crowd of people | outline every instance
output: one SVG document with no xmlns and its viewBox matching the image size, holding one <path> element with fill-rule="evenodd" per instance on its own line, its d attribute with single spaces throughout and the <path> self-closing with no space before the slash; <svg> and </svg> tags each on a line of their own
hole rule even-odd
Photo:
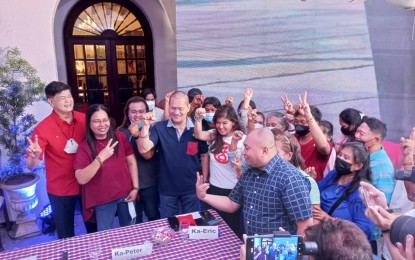
<svg viewBox="0 0 415 260">
<path fill-rule="evenodd" d="M 339 112 L 339 122 L 326 122 L 319 108 L 308 104 L 306 92 L 298 98 L 298 104 L 293 104 L 286 95 L 281 98 L 284 111 L 264 114 L 257 110 L 252 89 L 246 88 L 238 107 L 234 107 L 234 97 L 229 97 L 222 103 L 217 97 L 205 97 L 201 91 L 195 88 L 186 93 L 179 91 L 166 93 L 162 108 L 156 106 L 156 92 L 152 89 L 144 89 L 141 96 L 130 97 L 124 109 L 124 117 L 121 126 L 111 126 L 111 115 L 103 104 L 89 105 L 86 115 L 73 110 L 74 102 L 69 85 L 59 82 L 51 82 L 45 88 L 46 98 L 54 111 L 37 125 L 28 141 L 27 168 L 36 167 L 41 160 L 45 160 L 47 192 L 52 208 L 59 238 L 73 237 L 75 203 L 80 203 L 88 233 L 112 228 L 114 217 L 118 217 L 121 226 L 144 222 L 144 215 L 150 221 L 213 207 L 239 238 L 244 234 L 271 234 L 281 227 L 293 234 L 320 236 L 315 231 L 329 223 L 351 221 L 365 236 L 374 254 L 378 254 L 377 241 L 382 234 L 388 243 L 386 228 L 378 214 L 389 205 L 398 205 L 396 199 L 408 194 L 409 204 L 414 202 L 415 184 L 407 181 L 396 189 L 394 175 L 397 168 L 412 169 L 415 133 L 401 140 L 402 154 L 390 154 L 383 145 L 387 132 L 386 126 L 380 119 L 368 116 L 351 107 Z M 341 131 L 337 139 L 333 141 L 333 123 L 339 124 Z M 396 255 L 396 251 L 389 244 L 383 256 Z M 402 157 L 401 164 L 393 165 L 391 158 Z"/>
</svg>

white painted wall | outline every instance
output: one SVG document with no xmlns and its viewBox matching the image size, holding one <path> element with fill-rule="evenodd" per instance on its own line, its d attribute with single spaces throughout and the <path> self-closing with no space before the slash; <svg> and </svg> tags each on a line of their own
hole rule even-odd
<svg viewBox="0 0 415 260">
<path fill-rule="evenodd" d="M 22 0 L 16 1 L 0 0 L 0 48 L 13 47 L 19 47 L 23 57 L 38 70 L 38 74 L 45 83 L 55 80 L 67 82 L 66 65 L 64 54 L 63 33 L 63 27 L 68 11 L 78 2 L 73 0 Z M 149 21 L 153 34 L 155 77 L 156 89 L 160 100 L 166 92 L 177 88 L 176 45 L 176 30 L 175 1 L 167 0 L 133 0 L 141 9 Z M 44 119 L 52 110 L 46 102 L 39 102 L 27 109 L 33 113 L 38 121 Z M 44 174 L 36 189 L 39 197 L 39 204 L 34 212 L 38 213 L 48 201 L 45 184 Z M 7 161 L 2 151 L 1 162 Z M 15 213 L 11 212 L 11 218 L 15 219 Z M 0 221 L 4 220 L 0 216 Z"/>
</svg>

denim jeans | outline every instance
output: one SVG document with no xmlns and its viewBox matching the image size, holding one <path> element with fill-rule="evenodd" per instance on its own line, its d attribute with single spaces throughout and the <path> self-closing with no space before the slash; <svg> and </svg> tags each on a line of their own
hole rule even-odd
<svg viewBox="0 0 415 260">
<path fill-rule="evenodd" d="M 157 186 L 147 188 L 139 190 L 139 194 L 140 198 L 136 205 L 137 220 L 136 223 L 142 223 L 143 221 L 143 209 L 149 221 L 157 220 L 160 219 L 159 204 L 159 195 L 158 191 Z"/>
<path fill-rule="evenodd" d="M 62 196 L 58 196 L 48 193 L 48 197 L 52 208 L 54 223 L 55 221 L 58 237 L 59 239 L 73 237 L 74 235 L 74 222 L 75 208 L 77 203 L 81 204 L 81 195 Z M 96 227 L 95 223 L 88 222 L 84 222 L 87 232 L 90 233 L 95 232 L 97 228 Z"/>
<path fill-rule="evenodd" d="M 161 214 L 162 218 L 165 218 L 179 214 L 179 203 L 180 205 L 182 210 L 181 214 L 189 213 L 194 212 L 199 210 L 199 201 L 196 195 L 196 194 L 187 195 L 181 196 L 171 196 L 161 195 L 160 193 L 160 202 Z"/>
<path fill-rule="evenodd" d="M 99 205 L 94 207 L 96 218 L 98 231 L 108 230 L 113 228 L 113 224 L 114 218 L 117 213 L 118 217 L 120 226 L 122 227 L 134 224 L 129 213 L 128 207 L 128 203 L 123 200 L 127 197 L 123 195 L 123 197 L 110 202 L 105 204 Z"/>
</svg>

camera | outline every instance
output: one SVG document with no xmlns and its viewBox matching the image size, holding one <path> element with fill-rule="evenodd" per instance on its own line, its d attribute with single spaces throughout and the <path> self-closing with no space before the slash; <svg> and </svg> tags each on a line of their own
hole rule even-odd
<svg viewBox="0 0 415 260">
<path fill-rule="evenodd" d="M 405 248 L 406 242 L 406 236 L 409 234 L 415 237 L 415 218 L 410 216 L 402 215 L 395 219 L 391 225 L 390 230 L 390 238 L 392 243 L 395 244 L 398 242 L 402 243 Z"/>
<path fill-rule="evenodd" d="M 316 255 L 318 252 L 318 248 L 316 242 L 304 242 L 303 237 L 296 235 L 292 235 L 288 232 L 282 231 L 277 231 L 272 234 L 267 235 L 251 236 L 247 236 L 246 253 L 246 258 L 247 260 L 259 258 L 258 257 L 263 254 L 265 259 L 302 259 L 304 255 Z"/>
<path fill-rule="evenodd" d="M 413 167 L 411 171 L 409 170 L 397 170 L 395 173 L 395 179 L 400 180 L 406 181 L 410 181 L 414 183 L 415 183 L 415 167 Z"/>
</svg>

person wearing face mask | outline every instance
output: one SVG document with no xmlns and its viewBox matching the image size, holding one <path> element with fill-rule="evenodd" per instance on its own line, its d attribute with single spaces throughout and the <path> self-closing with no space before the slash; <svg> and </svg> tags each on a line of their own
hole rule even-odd
<svg viewBox="0 0 415 260">
<path fill-rule="evenodd" d="M 266 122 L 265 126 L 271 130 L 274 128 L 278 128 L 276 129 L 280 131 L 285 133 L 288 128 L 288 122 L 285 121 L 284 114 L 275 111 L 268 113 L 268 114 L 265 121 Z"/>
<path fill-rule="evenodd" d="M 156 102 L 157 96 L 154 89 L 152 88 L 146 88 L 142 90 L 141 97 L 144 98 L 146 103 L 147 103 L 149 110 L 149 112 L 154 112 L 156 116 L 156 120 L 155 122 L 161 121 L 163 120 L 164 110 L 160 109 L 161 108 L 156 107 Z"/>
<path fill-rule="evenodd" d="M 335 220 L 337 218 L 348 220 L 355 223 L 370 239 L 372 222 L 365 216 L 365 206 L 360 198 L 359 187 L 360 181 L 365 180 L 369 182 L 371 181 L 369 166 L 369 155 L 362 144 L 357 142 L 349 142 L 344 144 L 337 157 L 335 163 L 335 169 L 329 173 L 325 178 L 318 182 L 321 198 L 321 209 L 313 208 L 313 218 L 323 221 Z"/>
<path fill-rule="evenodd" d="M 352 108 L 347 108 L 342 111 L 339 115 L 339 121 L 341 133 L 335 141 L 334 147 L 337 153 L 341 148 L 341 145 L 346 142 L 354 141 L 354 135 L 357 129 L 361 123 L 363 116 L 362 112 Z"/>
<path fill-rule="evenodd" d="M 207 130 L 214 129 L 215 125 L 213 121 L 214 113 L 215 115 L 216 110 L 221 108 L 221 103 L 219 99 L 215 97 L 206 97 L 204 101 L 203 102 L 202 107 L 205 109 L 206 113 L 202 121 L 202 126 L 203 130 Z"/>
<path fill-rule="evenodd" d="M 370 160 L 371 178 L 375 187 L 385 193 L 388 205 L 390 202 L 395 185 L 394 172 L 393 165 L 382 145 L 382 140 L 386 137 L 387 131 L 386 125 L 383 122 L 376 118 L 370 117 L 364 117 L 361 124 L 357 129 L 355 135 L 356 141 L 363 143 L 370 155 Z"/>
<path fill-rule="evenodd" d="M 310 106 L 307 102 L 307 92 L 305 92 L 304 97 L 299 96 L 299 104 L 294 114 L 295 135 L 301 146 L 301 153 L 305 161 L 306 168 L 314 167 L 316 174 L 316 181 L 323 179 L 323 173 L 331 154 L 332 148 L 332 144 L 327 139 L 319 125 L 322 117 L 322 114 L 318 108 L 314 106 Z M 284 107 L 293 107 L 290 102 L 286 96 L 283 102 L 284 102 Z"/>
</svg>

